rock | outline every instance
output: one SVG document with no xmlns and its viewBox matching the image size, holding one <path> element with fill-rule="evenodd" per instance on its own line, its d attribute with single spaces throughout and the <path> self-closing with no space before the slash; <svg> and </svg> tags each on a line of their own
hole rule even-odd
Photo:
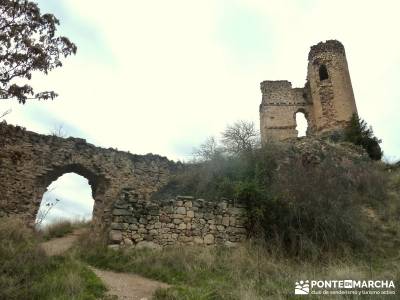
<svg viewBox="0 0 400 300">
<path fill-rule="evenodd" d="M 183 220 L 181 219 L 174 219 L 173 222 L 175 224 L 179 224 L 183 222 Z"/>
<path fill-rule="evenodd" d="M 186 215 L 186 208 L 184 207 L 178 207 L 176 211 L 178 213 L 176 214 Z"/>
<path fill-rule="evenodd" d="M 112 241 L 114 243 L 121 242 L 123 238 L 122 232 L 120 231 L 115 230 L 111 230 L 109 234 L 110 241 Z"/>
<path fill-rule="evenodd" d="M 157 250 L 161 250 L 161 246 L 151 241 L 142 241 L 138 243 L 137 243 L 135 247 L 137 249 L 146 249 Z"/>
<path fill-rule="evenodd" d="M 125 209 L 117 209 L 117 208 L 113 210 L 112 213 L 115 216 L 121 216 L 129 215 L 133 214 L 129 211 Z"/>
<path fill-rule="evenodd" d="M 116 230 L 124 230 L 128 228 L 128 224 L 124 223 L 111 223 L 111 229 Z"/>
<path fill-rule="evenodd" d="M 178 229 L 183 230 L 187 228 L 187 227 L 185 223 L 181 223 L 178 225 Z"/>
<path fill-rule="evenodd" d="M 214 242 L 214 235 L 210 234 L 208 234 L 204 236 L 204 243 L 207 244 L 213 244 Z"/>
<path fill-rule="evenodd" d="M 117 251 L 120 249 L 120 246 L 116 244 L 112 244 L 114 245 L 108 245 L 107 247 L 112 250 Z"/>
<path fill-rule="evenodd" d="M 128 238 L 124 238 L 123 240 L 123 244 L 127 246 L 129 246 L 133 245 L 133 241 L 132 240 Z"/>
<path fill-rule="evenodd" d="M 203 244 L 204 242 L 204 240 L 200 237 L 194 237 L 194 243 L 197 244 Z"/>
</svg>

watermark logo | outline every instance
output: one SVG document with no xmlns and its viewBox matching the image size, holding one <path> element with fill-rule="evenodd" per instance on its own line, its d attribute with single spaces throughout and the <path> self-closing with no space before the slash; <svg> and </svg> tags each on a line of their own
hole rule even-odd
<svg viewBox="0 0 400 300">
<path fill-rule="evenodd" d="M 394 281 L 390 280 L 301 280 L 295 282 L 295 295 L 306 295 L 310 294 L 317 295 L 392 295 L 396 294 Z"/>
<path fill-rule="evenodd" d="M 304 281 L 302 280 L 297 282 L 296 281 L 295 288 L 295 294 L 298 295 L 305 295 L 309 294 L 310 287 L 309 282 L 308 280 Z"/>
</svg>

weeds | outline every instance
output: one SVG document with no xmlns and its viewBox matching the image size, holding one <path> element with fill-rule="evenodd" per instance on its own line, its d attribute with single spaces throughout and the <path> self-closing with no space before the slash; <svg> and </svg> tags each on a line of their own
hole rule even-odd
<svg viewBox="0 0 400 300">
<path fill-rule="evenodd" d="M 119 271 L 137 273 L 147 277 L 166 282 L 173 285 L 170 289 L 159 289 L 153 297 L 157 300 L 186 300 L 213 299 L 230 300 L 287 299 L 293 296 L 294 290 L 294 282 L 300 279 L 360 279 L 382 278 L 396 281 L 400 280 L 400 259 L 389 260 L 377 259 L 369 261 L 350 255 L 332 256 L 318 262 L 302 261 L 292 257 L 285 256 L 279 248 L 266 247 L 263 241 L 250 241 L 236 248 L 206 247 L 173 247 L 162 250 L 146 250 L 124 249 L 116 251 L 108 248 L 103 244 L 93 241 L 90 248 L 86 246 L 87 237 L 81 240 L 81 245 L 75 250 L 87 262 L 97 267 Z M 310 295 L 309 299 L 316 299 Z"/>
<path fill-rule="evenodd" d="M 16 219 L 6 218 L 0 219 L 0 299 L 6 299 L 8 300 L 17 299 L 95 299 L 102 297 L 105 288 L 98 278 L 83 264 L 73 256 L 57 257 L 47 257 L 38 244 L 39 239 L 32 231 L 26 228 L 22 222 Z"/>
<path fill-rule="evenodd" d="M 78 221 L 61 220 L 57 222 L 46 226 L 46 227 L 39 229 L 38 232 L 45 240 L 49 240 L 49 239 L 62 237 L 73 232 L 75 229 L 84 227 L 88 227 L 90 224 L 90 222 Z"/>
</svg>

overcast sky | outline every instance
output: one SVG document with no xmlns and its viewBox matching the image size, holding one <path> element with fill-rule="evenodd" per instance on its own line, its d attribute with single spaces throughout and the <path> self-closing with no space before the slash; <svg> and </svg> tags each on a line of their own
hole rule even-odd
<svg viewBox="0 0 400 300">
<path fill-rule="evenodd" d="M 258 108 L 261 98 L 259 83 L 264 80 L 287 79 L 296 87 L 302 87 L 305 82 L 308 50 L 310 46 L 327 39 L 339 39 L 345 47 L 359 115 L 372 125 L 377 136 L 382 139 L 385 156 L 392 160 L 400 157 L 400 136 L 399 132 L 400 92 L 398 85 L 400 78 L 399 1 L 338 0 L 334 1 L 312 0 L 207 0 L 155 1 L 117 0 L 113 1 L 91 0 L 39 0 L 39 5 L 43 12 L 51 12 L 60 19 L 59 33 L 68 36 L 78 47 L 77 55 L 66 59 L 63 67 L 51 72 L 48 76 L 36 75 L 31 82 L 38 90 L 54 89 L 60 96 L 54 101 L 30 102 L 21 106 L 11 100 L 0 102 L 0 112 L 12 107 L 12 113 L 6 117 L 7 122 L 21 125 L 30 130 L 46 134 L 61 123 L 69 135 L 85 138 L 89 142 L 105 147 L 112 147 L 138 154 L 157 153 L 175 160 L 187 160 L 194 146 L 200 144 L 207 136 L 219 134 L 227 124 L 239 119 L 252 120 L 258 125 L 259 119 Z"/>
</svg>

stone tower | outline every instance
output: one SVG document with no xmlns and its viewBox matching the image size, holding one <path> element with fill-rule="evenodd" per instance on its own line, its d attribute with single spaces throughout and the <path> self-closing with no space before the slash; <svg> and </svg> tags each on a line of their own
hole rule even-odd
<svg viewBox="0 0 400 300">
<path fill-rule="evenodd" d="M 307 135 L 319 135 L 330 132 L 339 131 L 344 128 L 351 117 L 357 111 L 349 72 L 344 47 L 340 42 L 335 40 L 327 40 L 311 47 L 308 58 L 307 82 L 303 88 L 292 88 L 290 81 L 265 81 L 261 83 L 262 99 L 260 107 L 260 127 L 262 142 L 273 140 L 283 140 L 289 138 L 297 137 L 296 124 L 296 112 L 303 112 L 308 122 Z"/>
</svg>

